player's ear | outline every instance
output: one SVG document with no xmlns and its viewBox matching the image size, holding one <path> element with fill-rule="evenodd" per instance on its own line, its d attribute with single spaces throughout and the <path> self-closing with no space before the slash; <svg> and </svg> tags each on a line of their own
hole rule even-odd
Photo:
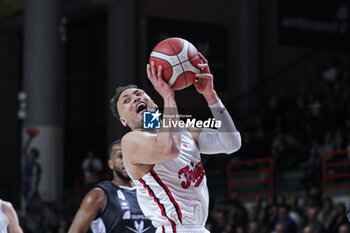
<svg viewBox="0 0 350 233">
<path fill-rule="evenodd" d="M 111 170 L 113 170 L 113 163 L 112 159 L 108 159 L 108 165 Z"/>
<path fill-rule="evenodd" d="M 124 127 L 128 126 L 127 125 L 127 122 L 124 118 L 120 117 L 120 120 Z"/>
</svg>

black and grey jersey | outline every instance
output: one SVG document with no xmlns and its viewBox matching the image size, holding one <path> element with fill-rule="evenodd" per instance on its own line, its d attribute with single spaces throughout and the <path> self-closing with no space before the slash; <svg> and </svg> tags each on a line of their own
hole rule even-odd
<svg viewBox="0 0 350 233">
<path fill-rule="evenodd" d="M 101 188 L 106 193 L 107 197 L 107 204 L 105 208 L 98 218 L 94 220 L 91 224 L 91 229 L 93 233 L 154 233 L 155 229 L 151 223 L 149 219 L 144 216 L 139 206 L 136 195 L 136 188 L 134 187 L 117 186 L 109 181 L 102 181 L 97 184 L 96 187 Z"/>
</svg>

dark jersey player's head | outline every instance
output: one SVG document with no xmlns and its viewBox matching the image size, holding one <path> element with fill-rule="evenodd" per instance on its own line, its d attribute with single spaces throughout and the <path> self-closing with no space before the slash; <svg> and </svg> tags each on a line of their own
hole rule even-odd
<svg viewBox="0 0 350 233">
<path fill-rule="evenodd" d="M 130 180 L 130 179 L 125 169 L 123 162 L 123 157 L 121 149 L 121 141 L 122 140 L 118 139 L 111 144 L 109 150 L 109 155 L 108 164 L 109 168 L 113 171 L 113 175 L 116 176 L 120 177 L 123 180 Z"/>
</svg>

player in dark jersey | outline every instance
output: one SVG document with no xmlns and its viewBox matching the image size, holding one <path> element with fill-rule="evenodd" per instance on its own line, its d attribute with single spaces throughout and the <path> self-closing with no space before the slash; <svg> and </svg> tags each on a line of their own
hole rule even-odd
<svg viewBox="0 0 350 233">
<path fill-rule="evenodd" d="M 68 233 L 86 233 L 90 228 L 93 233 L 115 233 L 119 232 L 128 233 L 151 233 L 155 232 L 155 228 L 152 226 L 151 221 L 144 216 L 138 204 L 136 196 L 136 189 L 126 172 L 123 163 L 120 140 L 116 140 L 110 147 L 108 165 L 113 172 L 113 181 L 101 181 L 85 196 L 77 213 L 76 214 Z"/>
</svg>

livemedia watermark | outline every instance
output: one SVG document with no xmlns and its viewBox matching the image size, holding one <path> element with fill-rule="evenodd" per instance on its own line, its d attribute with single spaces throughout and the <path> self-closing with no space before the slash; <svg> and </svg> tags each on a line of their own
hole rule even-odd
<svg viewBox="0 0 350 233">
<path fill-rule="evenodd" d="M 174 115 L 170 114 L 163 115 L 161 119 L 162 113 L 158 111 L 147 111 L 143 113 L 143 129 L 161 129 L 184 128 L 220 128 L 222 123 L 220 120 L 215 120 L 215 118 L 209 118 L 205 120 L 194 118 L 189 114 L 178 114 Z"/>
</svg>

